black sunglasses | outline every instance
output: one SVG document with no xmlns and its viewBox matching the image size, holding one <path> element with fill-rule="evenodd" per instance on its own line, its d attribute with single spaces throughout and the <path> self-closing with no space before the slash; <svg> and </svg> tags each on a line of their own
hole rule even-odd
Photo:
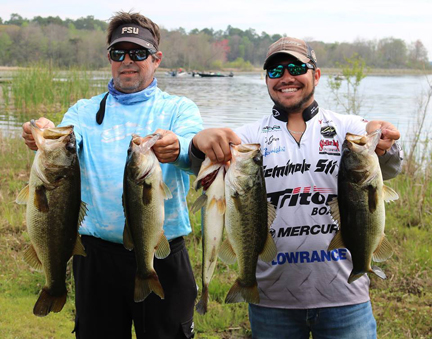
<svg viewBox="0 0 432 339">
<path fill-rule="evenodd" d="M 314 66 L 308 63 L 304 63 L 296 64 L 294 63 L 290 63 L 286 65 L 278 65 L 274 67 L 267 68 L 267 76 L 272 79 L 281 78 L 283 75 L 285 67 L 288 71 L 290 75 L 295 76 L 301 75 L 307 73 L 308 69 L 314 69 Z"/>
<path fill-rule="evenodd" d="M 131 60 L 136 61 L 143 61 L 147 59 L 150 54 L 154 54 L 149 51 L 150 50 L 144 49 L 131 49 L 127 50 L 123 49 L 110 49 L 109 53 L 111 60 L 118 62 L 122 62 L 125 58 L 126 53 L 128 54 Z"/>
</svg>

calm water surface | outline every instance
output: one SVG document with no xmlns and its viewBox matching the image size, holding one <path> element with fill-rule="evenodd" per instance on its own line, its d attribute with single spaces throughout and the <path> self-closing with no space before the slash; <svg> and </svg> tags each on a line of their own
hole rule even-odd
<svg viewBox="0 0 432 339">
<path fill-rule="evenodd" d="M 263 73 L 243 74 L 237 74 L 233 77 L 217 78 L 205 78 L 188 76 L 176 77 L 167 76 L 163 73 L 157 73 L 158 84 L 160 88 L 171 94 L 182 95 L 192 99 L 199 107 L 204 123 L 204 127 L 227 127 L 234 128 L 249 122 L 257 120 L 266 115 L 270 114 L 273 104 L 268 95 Z M 398 127 L 406 141 L 409 137 L 411 125 L 415 123 L 418 106 L 418 100 L 428 87 L 427 81 L 424 76 L 369 76 L 362 80 L 360 91 L 362 99 L 360 115 L 370 120 L 377 119 L 389 121 Z M 336 106 L 331 94 L 327 83 L 328 77 L 323 75 L 315 91 L 315 97 L 320 106 L 342 113 L 344 109 Z M 0 129 L 19 130 L 22 122 L 5 112 L 0 102 Z M 430 127 L 432 122 L 431 113 L 429 109 L 426 127 Z M 109 73 L 106 73 L 107 83 L 109 79 Z M 106 89 L 101 88 L 101 92 Z"/>
</svg>

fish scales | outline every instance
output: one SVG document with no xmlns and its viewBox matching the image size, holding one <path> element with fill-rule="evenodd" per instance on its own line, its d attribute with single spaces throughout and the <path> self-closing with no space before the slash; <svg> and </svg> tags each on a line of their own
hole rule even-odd
<svg viewBox="0 0 432 339">
<path fill-rule="evenodd" d="M 269 231 L 269 226 L 275 218 L 275 211 L 273 206 L 267 201 L 265 183 L 262 167 L 262 157 L 259 144 L 242 144 L 237 146 L 232 146 L 232 160 L 226 175 L 225 185 L 226 203 L 225 225 L 228 240 L 223 245 L 220 257 L 227 262 L 238 261 L 238 278 L 229 291 L 225 301 L 229 303 L 245 301 L 251 303 L 259 303 L 259 296 L 256 278 L 256 269 L 258 257 L 267 262 L 272 260 L 276 254 L 276 247 Z"/>
<path fill-rule="evenodd" d="M 152 291 L 164 300 L 164 292 L 153 266 L 154 257 L 162 259 L 168 256 L 170 252 L 170 246 L 163 232 L 164 216 L 164 200 L 172 196 L 168 188 L 163 182 L 160 164 L 151 148 L 161 135 L 150 136 L 145 138 L 133 134 L 130 145 L 124 174 L 123 203 L 126 221 L 123 237 L 124 247 L 130 250 L 134 250 L 137 263 L 137 270 L 135 280 L 134 298 L 135 302 L 143 301 Z"/>
<path fill-rule="evenodd" d="M 35 268 L 44 271 L 46 282 L 34 307 L 33 313 L 38 316 L 45 316 L 52 311 L 57 312 L 61 311 L 66 301 L 67 294 L 66 283 L 66 269 L 68 261 L 73 254 L 86 255 L 78 234 L 78 227 L 85 215 L 85 204 L 81 203 L 80 171 L 73 131 L 73 126 L 40 130 L 32 120 L 31 127 L 32 133 L 38 147 L 30 174 L 29 185 L 21 191 L 17 199 L 18 203 L 26 204 L 26 222 L 31 244 L 24 254 L 25 261 Z"/>
<path fill-rule="evenodd" d="M 328 250 L 344 247 L 350 251 L 353 264 L 353 269 L 348 279 L 350 284 L 366 273 L 373 273 L 383 279 L 387 278 L 384 273 L 378 266 L 371 266 L 371 261 L 381 262 L 387 260 L 392 254 L 392 248 L 384 234 L 385 224 L 385 202 L 397 199 L 399 195 L 390 188 L 384 185 L 378 159 L 375 150 L 377 144 L 380 138 L 381 130 L 366 136 L 353 135 L 348 133 L 342 148 L 342 156 L 338 174 L 338 198 L 330 203 L 332 216 L 339 225 L 340 229 L 329 245 Z"/>
<path fill-rule="evenodd" d="M 216 267 L 219 250 L 222 240 L 224 225 L 225 201 L 225 185 L 224 181 L 226 166 L 222 164 L 213 164 L 207 157 L 201 167 L 200 171 L 194 184 L 195 190 L 201 185 L 205 191 L 190 208 L 193 213 L 203 207 L 202 214 L 202 288 L 201 298 L 195 307 L 198 313 L 203 314 L 207 313 L 209 298 L 209 285 Z"/>
</svg>

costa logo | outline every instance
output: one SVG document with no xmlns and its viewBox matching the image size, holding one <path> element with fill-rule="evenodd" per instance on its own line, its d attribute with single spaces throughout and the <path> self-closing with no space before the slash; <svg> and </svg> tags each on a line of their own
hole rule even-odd
<svg viewBox="0 0 432 339">
<path fill-rule="evenodd" d="M 331 138 L 337 134 L 336 129 L 332 126 L 324 126 L 326 127 L 321 127 L 321 135 L 322 135 L 327 138 Z"/>
</svg>

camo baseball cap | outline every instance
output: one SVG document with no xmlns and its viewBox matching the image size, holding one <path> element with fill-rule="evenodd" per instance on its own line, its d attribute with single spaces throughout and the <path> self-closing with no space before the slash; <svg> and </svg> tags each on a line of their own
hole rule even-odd
<svg viewBox="0 0 432 339">
<path fill-rule="evenodd" d="M 158 46 L 157 42 L 152 33 L 148 29 L 138 25 L 130 23 L 132 24 L 125 24 L 121 25 L 114 30 L 112 34 L 111 41 L 108 47 L 109 50 L 113 45 L 122 42 L 129 42 L 134 43 L 149 50 L 150 52 L 155 53 L 158 51 Z"/>
<path fill-rule="evenodd" d="M 317 67 L 317 61 L 315 53 L 313 49 L 303 40 L 290 37 L 282 37 L 277 41 L 270 46 L 267 53 L 266 59 L 264 63 L 263 69 L 267 69 L 267 67 L 271 64 L 271 60 L 275 55 L 283 53 L 288 54 L 296 58 L 302 62 L 306 63 L 310 63 Z"/>
</svg>

